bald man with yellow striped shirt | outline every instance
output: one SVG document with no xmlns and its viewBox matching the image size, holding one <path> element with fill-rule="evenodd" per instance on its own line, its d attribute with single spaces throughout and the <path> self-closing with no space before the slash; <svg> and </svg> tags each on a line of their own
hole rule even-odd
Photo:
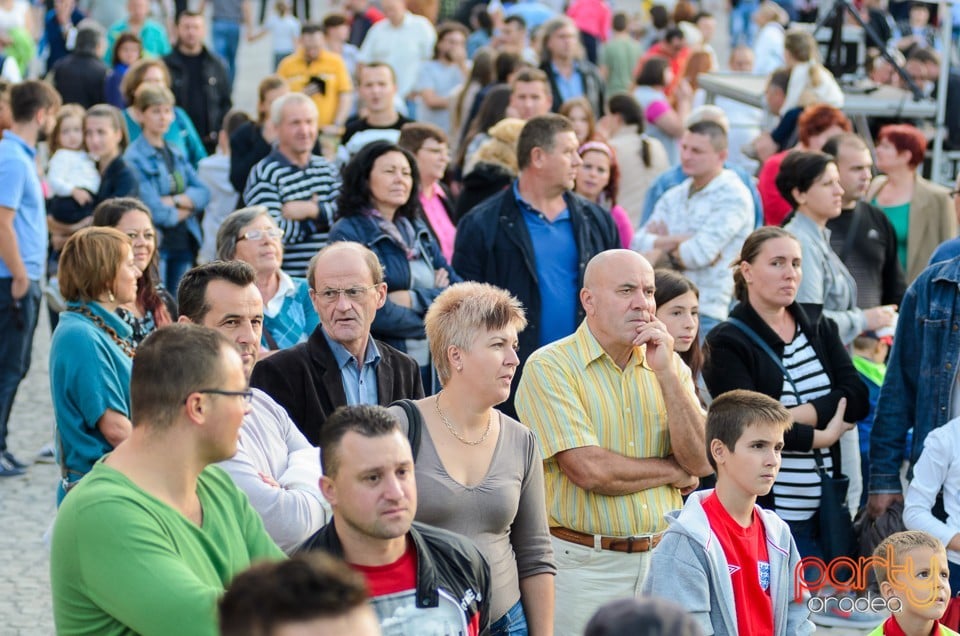
<svg viewBox="0 0 960 636">
<path fill-rule="evenodd" d="M 711 474 L 704 447 L 704 414 L 695 395 L 691 372 L 673 350 L 673 339 L 655 315 L 654 270 L 643 256 L 628 250 L 611 250 L 595 255 L 586 268 L 580 299 L 587 317 L 574 334 L 539 349 L 529 358 L 518 388 L 516 401 L 519 418 L 534 431 L 544 458 L 546 500 L 559 572 L 556 578 L 556 634 L 580 634 L 593 611 L 609 600 L 638 594 L 649 563 L 649 556 L 666 527 L 664 513 L 682 507 L 681 495 L 696 488 L 698 476 Z"/>
</svg>

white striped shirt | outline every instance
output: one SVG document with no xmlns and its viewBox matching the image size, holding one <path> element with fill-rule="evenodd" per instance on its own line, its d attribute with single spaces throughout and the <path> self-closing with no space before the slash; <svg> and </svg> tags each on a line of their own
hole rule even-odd
<svg viewBox="0 0 960 636">
<path fill-rule="evenodd" d="M 810 519 L 819 507 L 821 492 L 821 478 L 817 472 L 813 453 L 821 453 L 825 469 L 832 470 L 832 459 L 828 449 L 815 449 L 809 452 L 783 451 L 781 469 L 773 488 L 775 506 L 777 514 L 786 521 L 800 521 Z M 830 392 L 831 388 L 830 380 L 808 339 L 797 324 L 797 331 L 793 341 L 785 346 L 781 361 L 796 386 L 796 391 L 785 377 L 780 402 L 788 408 L 809 402 Z"/>
<path fill-rule="evenodd" d="M 309 164 L 302 168 L 292 163 L 275 148 L 269 155 L 257 163 L 251 171 L 244 192 L 244 200 L 248 206 L 265 205 L 283 234 L 284 255 L 281 270 L 292 276 L 305 277 L 308 263 L 314 254 L 326 245 L 328 233 L 336 211 L 336 202 L 342 182 L 339 173 L 333 165 L 320 156 L 312 155 Z M 284 219 L 281 208 L 286 202 L 309 200 L 315 196 L 320 211 L 316 219 L 297 221 Z"/>
</svg>

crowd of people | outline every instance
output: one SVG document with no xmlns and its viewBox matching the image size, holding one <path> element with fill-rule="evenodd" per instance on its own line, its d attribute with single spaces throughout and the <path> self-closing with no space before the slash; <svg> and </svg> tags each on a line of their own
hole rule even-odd
<svg viewBox="0 0 960 636">
<path fill-rule="evenodd" d="M 814 36 L 792 24 L 816 18 L 805 2 L 737 0 L 729 14 L 731 55 L 718 60 L 715 16 L 689 0 L 636 16 L 613 12 L 604 0 L 435 1 L 355 0 L 311 22 L 308 3 L 241 0 L 197 2 L 0 0 L 0 478 L 16 478 L 29 468 L 6 447 L 11 406 L 28 368 L 37 319 L 46 306 L 53 330 L 49 364 L 54 436 L 46 455 L 61 467 L 51 547 L 51 583 L 57 633 L 280 635 L 282 626 L 304 623 L 320 634 L 641 634 L 642 624 L 673 634 L 808 634 L 818 625 L 879 626 L 877 634 L 953 634 L 938 622 L 960 580 L 960 508 L 951 447 L 960 429 L 960 250 L 957 193 L 923 177 L 929 132 L 919 120 L 877 120 L 855 135 L 839 79 L 821 63 Z M 905 532 L 889 535 L 876 554 L 930 561 L 927 605 L 878 566 L 879 597 L 901 601 L 902 613 L 812 611 L 805 589 L 816 591 L 805 560 L 857 555 L 835 548 L 855 515 L 876 519 L 901 510 Z M 946 145 L 960 144 L 959 74 L 938 87 L 940 58 L 954 53 L 937 37 L 927 5 L 879 7 L 867 0 L 857 10 L 893 56 L 870 55 L 871 80 L 947 98 Z M 271 36 L 273 73 L 259 80 L 255 114 L 233 108 L 239 39 Z M 765 109 L 707 97 L 697 77 L 720 69 L 766 75 Z M 833 510 L 832 484 L 847 479 L 849 487 Z M 883 67 L 900 54 L 904 72 Z"/>
</svg>

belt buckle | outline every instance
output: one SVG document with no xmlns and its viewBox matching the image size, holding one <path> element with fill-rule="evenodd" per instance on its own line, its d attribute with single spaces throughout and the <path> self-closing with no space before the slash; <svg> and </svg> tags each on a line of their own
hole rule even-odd
<svg viewBox="0 0 960 636">
<path fill-rule="evenodd" d="M 653 546 L 653 542 L 654 534 L 650 533 L 651 534 L 636 535 L 632 535 L 626 538 L 627 544 L 627 553 L 634 553 L 633 547 L 635 542 L 637 543 L 642 542 L 645 538 L 648 542 L 648 546 L 647 551 L 651 550 Z"/>
</svg>

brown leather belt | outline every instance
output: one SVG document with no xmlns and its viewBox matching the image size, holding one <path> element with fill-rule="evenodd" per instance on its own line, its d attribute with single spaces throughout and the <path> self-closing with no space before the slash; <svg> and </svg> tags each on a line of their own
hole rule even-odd
<svg viewBox="0 0 960 636">
<path fill-rule="evenodd" d="M 599 545 L 601 549 L 628 553 L 643 552 L 651 550 L 658 545 L 664 533 L 626 537 L 609 537 L 584 533 L 557 526 L 549 529 L 553 536 L 559 539 L 580 545 L 592 548 L 596 547 L 596 538 L 599 538 Z"/>
</svg>

